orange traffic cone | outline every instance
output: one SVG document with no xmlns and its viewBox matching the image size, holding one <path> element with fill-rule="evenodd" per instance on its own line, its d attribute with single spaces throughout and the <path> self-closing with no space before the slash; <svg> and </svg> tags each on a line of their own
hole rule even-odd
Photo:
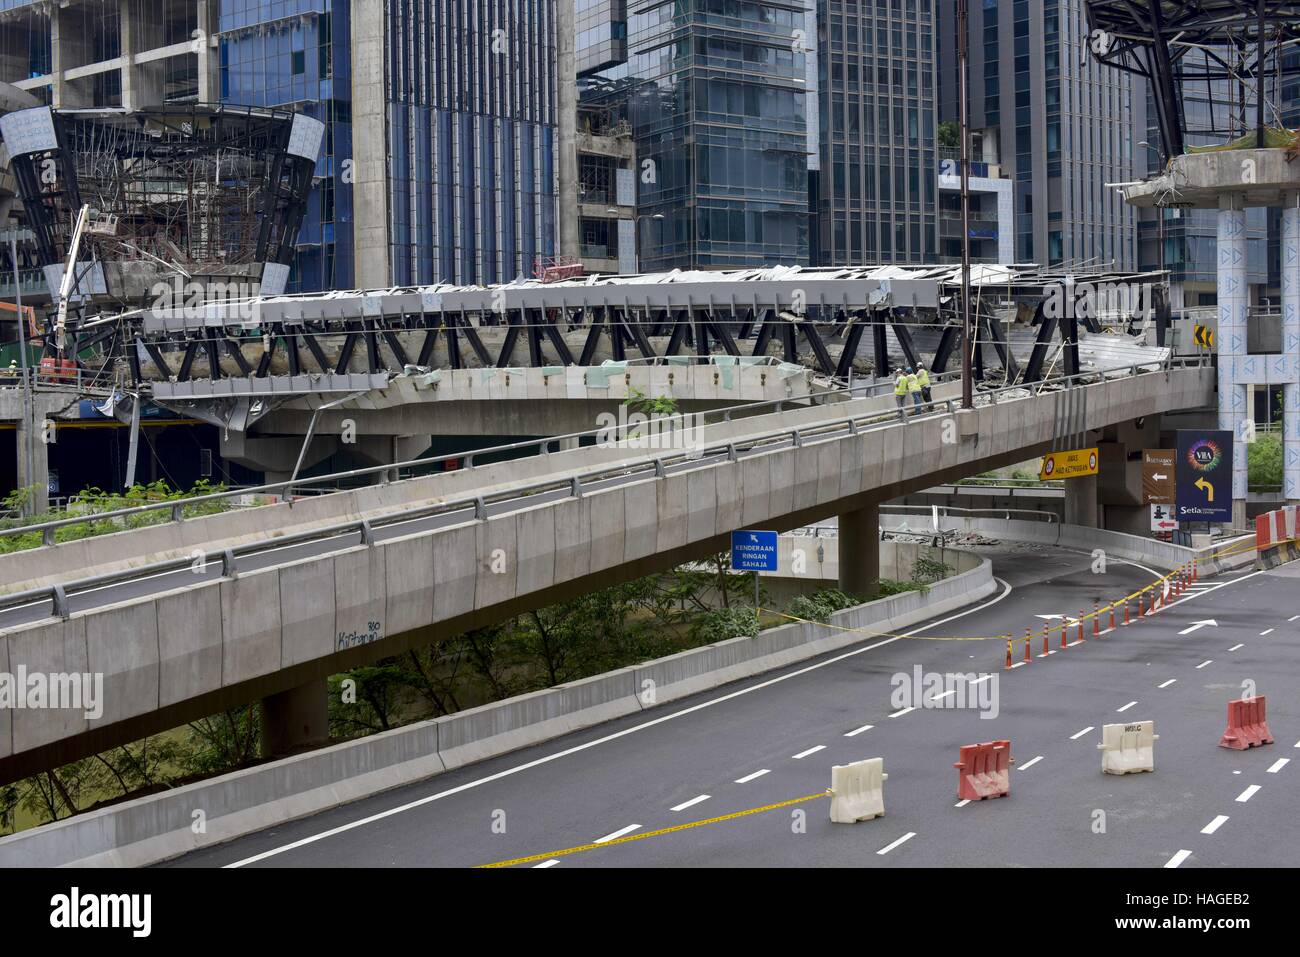
<svg viewBox="0 0 1300 957">
<path fill-rule="evenodd" d="M 1005 670 L 1011 669 L 1013 665 L 1012 660 L 1012 640 L 1008 637 L 1007 644 L 1007 652 L 1006 657 Z"/>
<path fill-rule="evenodd" d="M 1027 628 L 1026 631 L 1024 657 L 1024 663 L 1031 663 L 1031 642 L 1032 638 L 1031 634 L 1031 630 Z"/>
<path fill-rule="evenodd" d="M 1093 619 L 1093 633 L 1095 638 L 1100 636 L 1100 615 L 1098 607 L 1095 602 L 1094 606 Z"/>
<path fill-rule="evenodd" d="M 1078 622 L 1077 637 L 1078 642 L 1082 642 L 1085 641 L 1084 634 L 1084 623 L 1085 613 L 1081 610 Z"/>
</svg>

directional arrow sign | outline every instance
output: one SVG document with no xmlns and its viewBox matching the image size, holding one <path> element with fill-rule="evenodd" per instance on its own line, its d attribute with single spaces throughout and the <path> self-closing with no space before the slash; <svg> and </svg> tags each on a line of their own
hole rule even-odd
<svg viewBox="0 0 1300 957">
<path fill-rule="evenodd" d="M 1177 633 L 1181 636 L 1189 634 L 1197 631 L 1203 627 L 1209 626 L 1213 627 L 1217 627 L 1217 620 L 1201 620 L 1193 623 L 1188 627 Z"/>
<path fill-rule="evenodd" d="M 1202 478 L 1193 483 L 1195 487 L 1205 492 L 1208 502 L 1213 503 L 1214 499 L 1214 485 Z"/>
<path fill-rule="evenodd" d="M 1176 494 L 1175 478 L 1176 450 L 1148 449 L 1143 451 L 1142 478 L 1143 504 L 1170 506 L 1174 505 Z"/>
</svg>

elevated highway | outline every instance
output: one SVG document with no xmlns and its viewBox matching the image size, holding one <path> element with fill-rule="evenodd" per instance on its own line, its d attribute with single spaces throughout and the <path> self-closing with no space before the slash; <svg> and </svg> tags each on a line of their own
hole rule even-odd
<svg viewBox="0 0 1300 957">
<path fill-rule="evenodd" d="M 962 411 L 943 398 L 901 419 L 888 395 L 742 416 L 719 412 L 654 442 L 651 435 L 487 464 L 335 494 L 194 518 L 177 509 L 174 522 L 0 556 L 0 671 L 103 673 L 104 713 L 93 719 L 78 710 L 0 711 L 0 780 L 8 780 L 262 697 L 279 747 L 295 747 L 322 733 L 326 676 L 521 612 L 724 550 L 732 529 L 751 527 L 788 529 L 838 515 L 840 580 L 845 590 L 868 595 L 877 579 L 878 503 L 977 472 L 1019 462 L 1102 429 L 1214 402 L 1214 371 L 1191 363 L 1133 368 L 1076 378 L 1039 394 L 1019 387 L 980 394 L 976 409 Z M 504 450 L 512 454 L 554 446 L 555 439 Z"/>
</svg>

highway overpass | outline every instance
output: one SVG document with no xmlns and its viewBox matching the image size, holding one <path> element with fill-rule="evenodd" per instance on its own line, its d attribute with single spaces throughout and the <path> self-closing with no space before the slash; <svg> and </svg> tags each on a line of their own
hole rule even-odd
<svg viewBox="0 0 1300 957">
<path fill-rule="evenodd" d="M 686 448 L 636 449 L 629 442 L 555 452 L 308 499 L 189 519 L 0 557 L 0 672 L 103 672 L 106 710 L 94 720 L 75 710 L 0 711 L 0 780 L 9 780 L 262 697 L 274 748 L 287 750 L 323 737 L 326 676 L 530 609 L 724 550 L 734 528 L 793 528 L 838 515 L 840 581 L 845 590 L 867 595 L 877 579 L 878 505 L 895 497 L 1045 453 L 1093 432 L 1214 402 L 1214 372 L 1207 365 L 1175 363 L 1094 375 L 1039 394 L 1021 387 L 982 394 L 975 409 L 962 412 L 943 399 L 904 420 L 892 409 L 892 397 L 859 399 L 717 421 L 700 428 Z"/>
</svg>

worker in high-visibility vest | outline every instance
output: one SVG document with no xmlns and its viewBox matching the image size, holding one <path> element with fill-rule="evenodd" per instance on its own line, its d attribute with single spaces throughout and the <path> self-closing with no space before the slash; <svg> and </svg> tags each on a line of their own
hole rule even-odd
<svg viewBox="0 0 1300 957">
<path fill-rule="evenodd" d="M 900 368 L 894 383 L 894 393 L 897 405 L 900 410 L 904 409 L 907 396 L 909 391 L 908 386 L 908 370 Z"/>
<path fill-rule="evenodd" d="M 922 405 L 922 388 L 917 374 L 909 370 L 907 377 L 907 389 L 912 398 L 915 407 L 919 410 Z"/>
<path fill-rule="evenodd" d="M 931 384 L 929 374 L 927 370 L 923 364 L 918 364 L 916 375 L 920 386 L 924 402 L 928 404 L 932 401 L 931 390 Z"/>
</svg>

